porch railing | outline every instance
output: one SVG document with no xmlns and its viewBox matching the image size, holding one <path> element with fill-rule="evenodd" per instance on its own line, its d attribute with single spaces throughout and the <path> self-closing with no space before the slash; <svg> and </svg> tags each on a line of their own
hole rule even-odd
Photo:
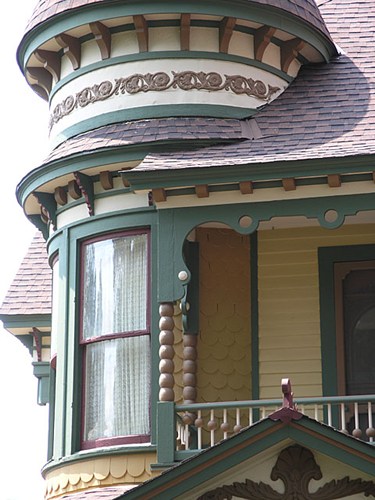
<svg viewBox="0 0 375 500">
<path fill-rule="evenodd" d="M 247 427 L 268 416 L 282 406 L 282 401 L 279 399 L 267 400 L 243 401 L 177 405 L 172 402 L 165 402 L 159 403 L 158 411 L 159 429 L 159 438 L 162 438 L 163 446 L 159 460 L 166 463 L 173 462 L 208 447 L 210 447 Z M 375 432 L 375 395 L 362 395 L 360 396 L 344 396 L 294 399 L 298 411 L 314 419 L 367 442 L 374 444 Z M 176 429 L 175 437 L 172 437 L 171 429 Z"/>
</svg>

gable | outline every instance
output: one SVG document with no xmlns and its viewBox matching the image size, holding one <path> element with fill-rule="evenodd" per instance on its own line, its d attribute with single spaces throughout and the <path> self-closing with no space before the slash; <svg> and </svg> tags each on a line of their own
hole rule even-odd
<svg viewBox="0 0 375 500">
<path fill-rule="evenodd" d="M 283 422 L 274 422 L 267 418 L 194 457 L 183 462 L 152 480 L 119 497 L 124 500 L 136 499 L 191 500 L 201 498 L 224 499 L 232 497 L 224 494 L 223 485 L 230 487 L 236 482 L 246 489 L 246 479 L 259 496 L 243 496 L 233 495 L 233 498 L 270 499 L 287 499 L 282 493 L 291 481 L 290 476 L 283 481 L 279 479 L 276 465 L 279 458 L 285 462 L 286 450 L 291 446 L 297 446 L 303 456 L 310 455 L 310 469 L 315 462 L 315 471 L 321 470 L 321 476 L 316 472 L 311 476 L 303 469 L 298 471 L 299 460 L 294 460 L 294 465 L 288 467 L 302 474 L 310 496 L 297 498 L 310 498 L 313 492 L 333 481 L 329 488 L 341 490 L 340 496 L 316 496 L 317 499 L 344 498 L 350 494 L 352 498 L 363 498 L 366 491 L 375 497 L 375 449 L 370 445 L 344 434 L 302 415 L 299 421 Z M 262 483 L 270 487 L 265 498 Z"/>
</svg>

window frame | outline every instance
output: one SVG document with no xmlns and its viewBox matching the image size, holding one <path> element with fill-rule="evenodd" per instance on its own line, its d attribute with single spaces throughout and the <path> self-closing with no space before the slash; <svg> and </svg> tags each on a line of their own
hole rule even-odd
<svg viewBox="0 0 375 500">
<path fill-rule="evenodd" d="M 150 432 L 147 434 L 136 434 L 107 437 L 102 437 L 92 440 L 84 439 L 86 406 L 86 360 L 87 346 L 98 343 L 121 338 L 131 338 L 141 336 L 148 336 L 150 345 L 150 355 L 151 353 L 151 233 L 149 228 L 137 228 L 139 229 L 123 230 L 110 232 L 88 238 L 81 242 L 79 250 L 80 267 L 79 298 L 79 345 L 81 353 L 82 366 L 81 415 L 81 448 L 82 450 L 126 444 L 138 444 L 151 442 L 151 390 L 152 384 L 150 379 L 148 410 L 148 415 L 150 426 Z M 84 259 L 84 255 L 85 247 L 91 244 L 116 238 L 136 236 L 137 235 L 146 235 L 146 278 L 147 282 L 146 287 L 146 327 L 142 330 L 131 330 L 122 332 L 106 334 L 87 338 L 83 338 L 84 298 L 84 276 L 85 272 Z M 151 376 L 151 364 L 149 368 Z"/>
<path fill-rule="evenodd" d="M 337 315 L 341 313 L 337 309 L 337 305 L 335 297 L 336 288 L 334 266 L 339 263 L 346 263 L 350 266 L 357 262 L 370 262 L 375 260 L 375 244 L 369 243 L 365 244 L 341 246 L 323 247 L 318 248 L 320 315 L 321 347 L 323 392 L 323 396 L 330 396 L 345 395 L 345 388 L 343 392 L 343 380 L 338 373 L 342 367 L 343 354 L 342 350 L 344 344 L 337 335 Z"/>
</svg>

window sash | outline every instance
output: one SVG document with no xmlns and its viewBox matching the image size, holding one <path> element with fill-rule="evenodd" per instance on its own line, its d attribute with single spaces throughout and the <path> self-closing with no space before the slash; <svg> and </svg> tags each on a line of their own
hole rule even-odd
<svg viewBox="0 0 375 500">
<path fill-rule="evenodd" d="M 86 242 L 82 245 L 81 300 L 81 341 L 83 345 L 84 373 L 82 425 L 82 445 L 83 449 L 129 442 L 142 442 L 149 441 L 150 431 L 149 403 L 150 399 L 150 344 L 148 314 L 149 290 L 149 234 L 143 230 L 131 233 L 115 234 Z"/>
<path fill-rule="evenodd" d="M 149 405 L 150 391 L 150 343 L 148 334 L 139 336 L 118 338 L 89 344 L 85 348 L 85 395 L 84 428 L 83 441 L 90 442 L 100 439 L 108 439 L 121 436 L 140 435 L 150 435 Z"/>
<path fill-rule="evenodd" d="M 103 336 L 114 335 L 121 333 L 147 331 L 148 275 L 148 240 L 146 233 L 123 236 L 117 236 L 97 241 L 84 245 L 83 252 L 83 272 L 82 279 L 84 288 L 82 302 L 82 337 L 83 341 Z"/>
</svg>

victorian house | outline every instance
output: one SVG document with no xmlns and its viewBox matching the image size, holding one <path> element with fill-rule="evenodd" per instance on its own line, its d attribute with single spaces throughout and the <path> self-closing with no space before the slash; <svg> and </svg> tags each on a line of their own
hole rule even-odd
<svg viewBox="0 0 375 500">
<path fill-rule="evenodd" d="M 39 382 L 38 403 L 49 405 L 49 451 L 42 473 L 46 482 L 46 499 L 119 499 L 322 499 L 375 497 L 375 162 L 375 3 L 371 0 L 293 0 L 153 0 L 39 0 L 16 54 L 22 71 L 32 90 L 49 103 L 50 154 L 43 163 L 20 180 L 16 194 L 27 218 L 39 231 L 0 309 L 3 325 L 29 347 Z"/>
</svg>

